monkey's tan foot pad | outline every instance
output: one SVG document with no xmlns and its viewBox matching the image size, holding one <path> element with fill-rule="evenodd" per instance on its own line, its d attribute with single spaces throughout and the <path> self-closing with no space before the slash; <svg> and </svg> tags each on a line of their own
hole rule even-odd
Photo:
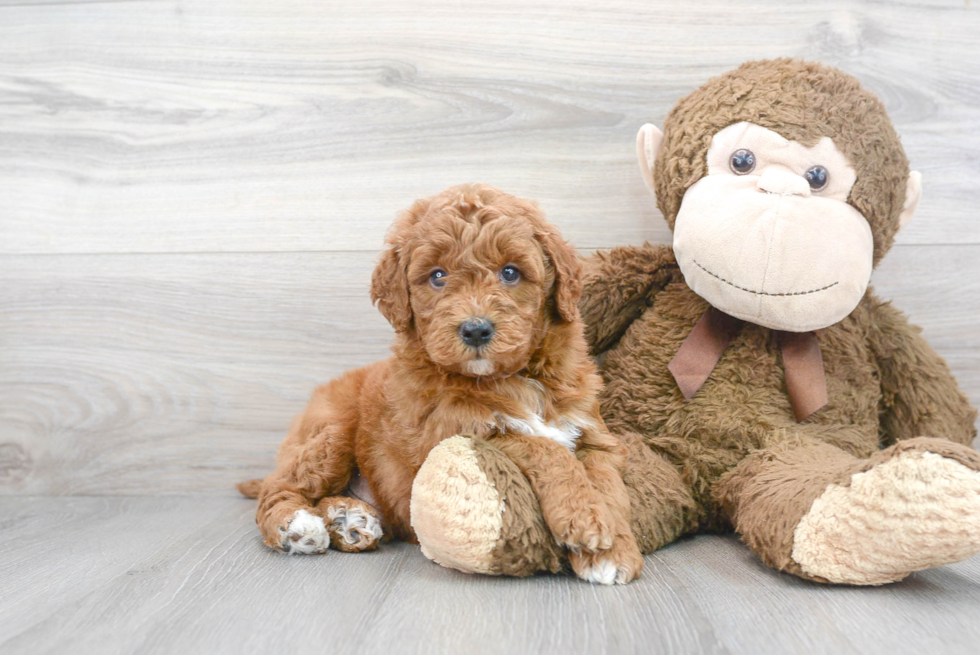
<svg viewBox="0 0 980 655">
<path fill-rule="evenodd" d="M 317 509 L 327 522 L 327 530 L 330 536 L 330 541 L 334 548 L 346 552 L 360 552 L 376 549 L 383 535 L 380 518 L 375 509 L 363 501 L 347 497 L 334 497 L 321 500 L 317 505 Z"/>
<path fill-rule="evenodd" d="M 458 435 L 442 442 L 430 452 L 414 480 L 411 502 L 411 521 L 424 555 L 442 566 L 470 573 L 524 576 L 543 570 L 554 572 L 561 570 L 564 560 L 563 554 L 544 524 L 537 500 L 526 479 L 514 463 L 500 450 L 481 440 Z"/>
<path fill-rule="evenodd" d="M 294 512 L 287 525 L 278 527 L 280 538 L 280 547 L 286 554 L 318 554 L 326 552 L 330 543 L 330 539 L 322 518 L 303 509 Z"/>
<path fill-rule="evenodd" d="M 973 465 L 974 454 L 959 460 L 923 450 L 899 450 L 889 459 L 853 476 L 845 484 L 831 485 L 814 502 L 795 529 L 792 557 L 807 574 L 834 583 L 861 585 L 877 585 L 900 580 L 915 571 L 962 560 L 980 552 L 980 474 Z"/>
</svg>

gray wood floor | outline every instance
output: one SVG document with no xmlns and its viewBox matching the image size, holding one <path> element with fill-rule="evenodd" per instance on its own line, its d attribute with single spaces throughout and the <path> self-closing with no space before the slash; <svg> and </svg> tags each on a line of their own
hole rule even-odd
<svg viewBox="0 0 980 655">
<path fill-rule="evenodd" d="M 823 587 L 769 572 L 732 537 L 686 540 L 649 557 L 644 579 L 625 588 L 598 589 L 561 576 L 521 581 L 467 577 L 431 565 L 404 543 L 369 555 L 284 558 L 262 548 L 252 522 L 252 503 L 236 498 L 231 483 L 266 472 L 286 426 L 316 384 L 386 354 L 392 332 L 368 301 L 368 280 L 387 224 L 415 198 L 463 181 L 484 181 L 536 200 L 583 251 L 670 237 L 635 167 L 632 138 L 642 122 L 660 122 L 678 97 L 746 59 L 793 55 L 823 61 L 856 74 L 888 107 L 914 167 L 924 173 L 924 197 L 918 213 L 874 275 L 873 285 L 924 329 L 976 405 L 980 400 L 980 3 L 967 0 L 846 1 L 512 0 L 491 3 L 450 0 L 0 0 L 0 653 L 261 652 L 839 652 L 977 652 L 980 644 L 980 559 L 924 573 L 882 590 Z"/>
<path fill-rule="evenodd" d="M 0 580 L 0 651 L 7 655 L 50 653 L 356 653 L 756 653 L 976 653 L 980 637 L 980 558 L 915 575 L 901 583 L 882 588 L 827 587 L 779 574 L 761 565 L 736 538 L 705 536 L 678 542 L 646 558 L 644 577 L 625 587 L 595 587 L 565 575 L 522 580 L 467 576 L 432 564 L 413 545 L 391 543 L 372 553 L 350 555 L 332 551 L 322 556 L 284 556 L 262 546 L 254 528 L 251 501 L 212 497 L 0 498 Z"/>
</svg>

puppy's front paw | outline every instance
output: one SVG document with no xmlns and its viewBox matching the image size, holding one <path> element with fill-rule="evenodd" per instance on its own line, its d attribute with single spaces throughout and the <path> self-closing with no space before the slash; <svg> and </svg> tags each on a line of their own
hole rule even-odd
<svg viewBox="0 0 980 655">
<path fill-rule="evenodd" d="M 550 521 L 546 520 L 559 544 L 566 546 L 571 552 L 580 551 L 594 552 L 609 549 L 613 544 L 612 516 L 604 503 L 595 502 L 574 508 L 565 507 L 561 511 L 553 513 Z"/>
<path fill-rule="evenodd" d="M 610 585 L 615 584 L 625 584 L 639 577 L 643 567 L 643 560 L 635 539 L 630 536 L 618 536 L 610 549 L 591 553 L 570 551 L 569 560 L 577 576 L 581 579 L 594 584 Z"/>
<path fill-rule="evenodd" d="M 286 554 L 316 554 L 326 552 L 330 542 L 330 538 L 322 518 L 302 509 L 295 512 L 286 526 L 280 526 L 278 530 L 280 535 L 280 547 Z"/>
</svg>

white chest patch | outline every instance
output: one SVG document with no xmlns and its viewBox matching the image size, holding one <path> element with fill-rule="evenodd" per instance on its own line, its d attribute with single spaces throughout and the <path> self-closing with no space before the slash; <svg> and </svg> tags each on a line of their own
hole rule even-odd
<svg viewBox="0 0 980 655">
<path fill-rule="evenodd" d="M 545 423 L 540 415 L 532 414 L 524 418 L 516 418 L 495 412 L 495 419 L 500 430 L 505 433 L 509 432 L 529 436 L 544 437 L 556 441 L 571 450 L 575 449 L 577 441 L 582 434 L 582 429 L 589 424 L 589 421 L 576 418 L 563 417 L 556 422 L 552 421 Z"/>
</svg>

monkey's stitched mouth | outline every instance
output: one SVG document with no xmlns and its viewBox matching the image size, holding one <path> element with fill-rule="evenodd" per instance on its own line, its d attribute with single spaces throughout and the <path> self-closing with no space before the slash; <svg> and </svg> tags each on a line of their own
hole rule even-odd
<svg viewBox="0 0 980 655">
<path fill-rule="evenodd" d="M 693 260 L 695 264 L 705 272 L 728 285 L 739 290 L 758 295 L 776 297 L 784 297 L 806 295 L 815 293 L 826 290 L 840 283 L 836 281 L 826 286 L 820 288 L 804 291 L 781 293 L 771 293 L 754 290 L 742 287 L 730 281 L 725 279 L 704 267 L 697 260 Z"/>
</svg>

